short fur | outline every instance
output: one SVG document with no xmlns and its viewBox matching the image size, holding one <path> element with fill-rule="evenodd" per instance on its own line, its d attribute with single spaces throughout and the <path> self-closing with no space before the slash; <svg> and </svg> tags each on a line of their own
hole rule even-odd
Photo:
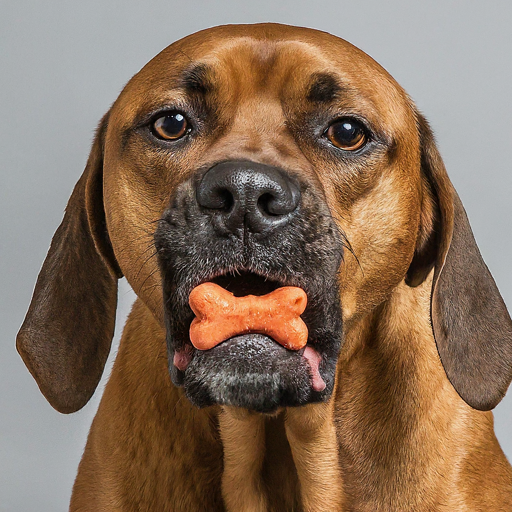
<svg viewBox="0 0 512 512">
<path fill-rule="evenodd" d="M 161 52 L 129 82 L 100 125 L 85 172 L 75 188 L 38 279 L 31 305 L 16 342 L 20 353 L 49 402 L 60 412 L 75 412 L 89 400 L 101 376 L 113 336 L 117 279 L 124 274 L 138 296 L 124 329 L 119 352 L 91 429 L 73 491 L 71 511 L 329 511 L 512 511 L 512 471 L 494 435 L 492 409 L 504 395 L 512 377 L 512 323 L 495 284 L 477 248 L 465 211 L 447 175 L 427 123 L 398 84 L 372 59 L 342 39 L 310 29 L 264 24 L 218 27 L 185 38 Z M 322 354 L 321 369 L 330 386 L 324 394 L 309 394 L 304 360 L 287 365 L 276 359 L 276 371 L 300 396 L 301 407 L 290 407 L 278 397 L 270 415 L 258 413 L 257 394 L 245 380 L 236 391 L 240 404 L 229 394 L 203 404 L 187 382 L 209 382 L 223 367 L 236 368 L 238 355 L 225 348 L 203 365 L 198 355 L 193 371 L 180 375 L 172 364 L 172 352 L 180 346 L 190 313 L 183 302 L 188 287 L 211 276 L 213 263 L 235 271 L 250 271 L 311 287 L 309 325 L 316 334 L 326 325 L 331 338 L 309 340 Z M 226 249 L 195 203 L 194 183 L 220 162 L 253 162 L 288 173 L 302 188 L 300 211 L 285 229 Z M 361 121 L 369 134 L 367 144 L 355 153 L 343 152 L 329 143 L 324 130 L 337 119 L 347 116 Z M 150 122 L 161 109 L 186 110 L 193 129 L 187 136 L 171 144 L 155 139 Z M 248 255 L 243 264 L 238 251 Z"/>
</svg>

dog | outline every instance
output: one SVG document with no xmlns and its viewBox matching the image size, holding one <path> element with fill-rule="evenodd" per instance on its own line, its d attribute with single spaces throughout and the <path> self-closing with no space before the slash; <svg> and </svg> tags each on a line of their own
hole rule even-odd
<svg viewBox="0 0 512 512">
<path fill-rule="evenodd" d="M 512 511 L 512 471 L 494 435 L 492 409 L 502 399 L 512 378 L 512 322 L 493 279 L 481 257 L 460 200 L 447 175 L 429 125 L 396 81 L 365 53 L 337 37 L 316 30 L 273 24 L 219 26 L 191 35 L 167 47 L 131 79 L 99 125 L 85 171 L 75 187 L 38 278 L 30 308 L 17 338 L 17 349 L 52 407 L 67 414 L 82 408 L 94 392 L 107 359 L 114 330 L 118 279 L 124 275 L 138 296 L 126 324 L 114 366 L 89 435 L 72 494 L 71 511 L 469 511 Z M 196 350 L 190 341 L 189 328 L 194 316 L 188 301 L 192 289 L 211 281 L 237 296 L 264 295 L 284 286 L 300 287 L 308 297 L 302 318 L 308 330 L 308 350 L 287 350 L 260 332 L 240 333 L 209 350 Z"/>
</svg>

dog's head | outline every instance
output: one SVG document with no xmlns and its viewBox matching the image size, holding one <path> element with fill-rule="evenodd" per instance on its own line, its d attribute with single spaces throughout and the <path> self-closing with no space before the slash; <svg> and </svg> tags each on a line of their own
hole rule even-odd
<svg viewBox="0 0 512 512">
<path fill-rule="evenodd" d="M 113 336 L 117 279 L 123 275 L 166 331 L 172 382 L 183 386 L 190 400 L 199 406 L 222 403 L 263 411 L 328 399 L 333 389 L 338 356 L 343 339 L 343 325 L 380 305 L 401 281 L 418 287 L 434 269 L 432 289 L 432 323 L 439 354 L 450 381 L 464 400 L 477 409 L 493 408 L 505 392 L 512 375 L 512 326 L 506 308 L 477 248 L 461 204 L 447 176 L 428 125 L 396 82 L 366 54 L 339 38 L 313 30 L 269 24 L 219 27 L 190 36 L 166 48 L 130 81 L 100 125 L 85 172 L 75 188 L 38 279 L 30 309 L 18 337 L 18 349 L 49 402 L 61 412 L 76 411 L 88 401 L 99 381 Z M 189 328 L 194 316 L 187 302 L 193 287 L 212 280 L 236 295 L 262 295 L 286 284 L 304 289 L 309 301 L 302 317 L 309 331 L 307 351 L 289 351 L 262 334 L 236 336 L 210 350 L 198 351 L 190 345 Z M 312 374 L 326 385 L 318 387 Z"/>
</svg>

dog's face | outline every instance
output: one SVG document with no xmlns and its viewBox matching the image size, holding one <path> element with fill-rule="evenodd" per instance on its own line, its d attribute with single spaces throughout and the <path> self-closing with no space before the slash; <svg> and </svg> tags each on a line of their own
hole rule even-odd
<svg viewBox="0 0 512 512">
<path fill-rule="evenodd" d="M 403 277 L 412 258 L 419 227 L 421 190 L 418 157 L 410 162 L 410 140 L 416 132 L 415 120 L 404 94 L 381 68 L 348 43 L 324 34 L 311 38 L 311 31 L 284 31 L 280 28 L 246 27 L 214 30 L 187 38 L 163 51 L 130 82 L 110 113 L 105 160 L 106 217 L 110 238 L 121 268 L 138 293 L 166 322 L 171 376 L 175 384 L 183 384 L 189 398 L 197 405 L 225 403 L 269 411 L 281 405 L 296 405 L 328 398 L 333 388 L 336 363 L 342 337 L 342 308 L 350 316 L 362 304 L 378 303 Z M 207 351 L 195 351 L 189 341 L 189 327 L 194 316 L 187 302 L 191 289 L 205 281 L 218 282 L 236 295 L 260 295 L 285 284 L 303 288 L 309 297 L 303 318 L 309 330 L 308 344 L 322 357 L 319 370 L 327 388 L 316 392 L 311 383 L 310 369 L 301 351 L 292 353 L 264 335 L 236 338 Z M 160 219 L 155 237 L 159 268 L 156 259 L 144 265 L 155 219 Z M 179 353 L 192 355 L 190 364 L 173 364 Z M 131 253 L 125 249 L 126 240 L 138 240 Z M 135 201 L 143 206 L 135 211 L 131 205 Z"/>
<path fill-rule="evenodd" d="M 436 281 L 446 260 L 455 222 L 453 192 L 427 126 L 399 85 L 367 55 L 341 39 L 318 31 L 275 25 L 217 27 L 188 37 L 163 50 L 130 81 L 103 121 L 84 177 L 75 194 L 85 196 L 74 226 L 89 226 L 92 242 L 85 251 L 100 253 L 99 303 L 112 312 L 111 281 L 123 273 L 139 296 L 166 329 L 171 377 L 196 405 L 229 404 L 262 411 L 327 399 L 332 393 L 344 326 L 381 304 L 403 279 L 412 286 L 421 283 L 436 264 Z M 300 351 L 290 352 L 262 334 L 239 335 L 208 351 L 197 351 L 191 346 L 188 332 L 193 315 L 187 301 L 192 288 L 206 281 L 216 282 L 236 295 L 261 295 L 284 285 L 298 286 L 308 294 L 308 304 L 303 316 L 309 331 L 308 346 L 316 353 L 315 364 Z M 114 321 L 94 314 L 83 322 L 104 322 L 99 338 L 108 339 Z M 21 349 L 36 376 L 45 371 L 39 355 L 28 354 L 21 341 Z M 40 385 L 47 396 L 57 402 L 58 390 Z M 95 350 L 101 368 L 109 345 Z M 97 371 L 83 391 L 82 401 L 99 377 Z M 326 389 L 316 386 L 311 375 L 318 371 Z M 69 220 L 57 242 L 71 230 Z M 50 281 L 52 264 L 43 278 Z"/>
</svg>

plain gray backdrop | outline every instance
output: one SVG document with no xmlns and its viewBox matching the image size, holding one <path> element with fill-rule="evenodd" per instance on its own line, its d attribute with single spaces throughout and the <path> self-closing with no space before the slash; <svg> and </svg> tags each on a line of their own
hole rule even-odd
<svg viewBox="0 0 512 512">
<path fill-rule="evenodd" d="M 0 1 L 0 245 L 1 249 L 0 302 L 1 326 L 0 361 L 0 512 L 65 511 L 67 506 L 78 462 L 116 350 L 116 342 L 102 382 L 90 403 L 80 412 L 67 416 L 55 412 L 46 402 L 14 349 L 14 340 L 29 303 L 36 278 L 71 191 L 84 167 L 95 127 L 130 77 L 165 46 L 190 33 L 217 24 L 273 21 L 321 29 L 347 39 L 379 61 L 409 93 L 432 124 L 449 173 L 467 209 L 479 246 L 508 306 L 512 307 L 511 171 L 512 129 L 512 3 L 508 0 L 483 2 L 467 0 L 391 1 L 242 1 L 206 2 L 90 0 L 86 1 Z M 507 455 L 512 459 L 512 391 L 495 411 L 497 435 Z M 120 290 L 116 341 L 135 295 L 123 281 Z"/>
</svg>

